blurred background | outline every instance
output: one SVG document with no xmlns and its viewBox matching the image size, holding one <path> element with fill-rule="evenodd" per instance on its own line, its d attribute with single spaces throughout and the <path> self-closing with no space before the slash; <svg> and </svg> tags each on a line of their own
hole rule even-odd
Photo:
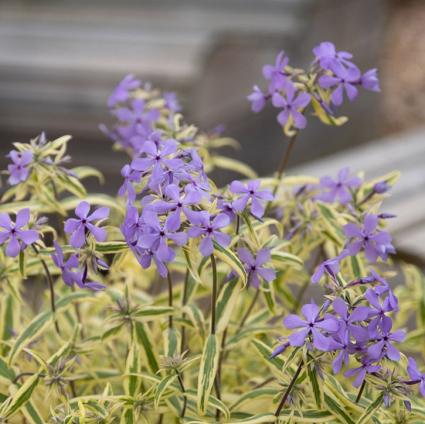
<svg viewBox="0 0 425 424">
<path fill-rule="evenodd" d="M 0 0 L 0 164 L 3 169 L 6 163 L 5 155 L 13 141 L 26 141 L 44 130 L 49 139 L 71 133 L 74 139 L 70 146 L 74 165 L 90 164 L 105 173 L 107 184 L 104 190 L 114 193 L 119 184 L 119 171 L 126 158 L 110 149 L 111 144 L 98 129 L 98 123 L 108 122 L 107 99 L 114 86 L 124 75 L 131 73 L 165 89 L 178 92 L 187 120 L 207 131 L 222 123 L 226 129 L 225 134 L 240 141 L 243 149 L 232 154 L 248 163 L 261 175 L 271 174 L 277 166 L 285 141 L 275 120 L 276 112 L 272 107 L 257 115 L 251 113 L 246 97 L 254 84 L 262 81 L 261 70 L 263 64 L 273 62 L 277 52 L 284 48 L 293 64 L 306 65 L 312 60 L 312 48 L 321 41 L 333 41 L 338 49 L 353 52 L 355 63 L 363 70 L 379 67 L 382 95 L 363 91 L 356 102 L 345 105 L 341 112 L 351 118 L 343 128 L 325 127 L 312 119 L 298 141 L 291 159 L 291 166 L 298 166 L 297 171 L 322 175 L 336 172 L 337 168 L 348 165 L 355 171 L 363 169 L 372 177 L 399 167 L 404 175 L 388 206 L 401 216 L 393 229 L 405 254 L 420 258 L 425 257 L 425 170 L 425 131 L 421 127 L 425 122 L 425 0 L 119 0 Z M 226 182 L 227 174 L 216 175 L 220 183 Z"/>
</svg>

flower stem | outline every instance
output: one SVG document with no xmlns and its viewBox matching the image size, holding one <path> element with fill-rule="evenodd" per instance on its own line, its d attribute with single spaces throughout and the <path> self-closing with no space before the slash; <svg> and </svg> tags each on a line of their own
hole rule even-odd
<svg viewBox="0 0 425 424">
<path fill-rule="evenodd" d="M 277 170 L 277 178 L 280 184 L 280 182 L 281 178 L 287 166 L 289 159 L 291 153 L 297 137 L 298 133 L 295 133 L 290 139 L 288 145 L 287 145 Z M 276 193 L 279 187 L 278 183 L 273 190 L 273 195 L 276 195 Z"/>
<path fill-rule="evenodd" d="M 179 371 L 176 368 L 176 372 L 179 383 L 183 396 L 183 406 L 182 410 L 180 414 L 180 418 L 184 418 L 186 410 L 187 404 L 187 399 L 186 392 L 184 384 L 183 379 Z"/>
<path fill-rule="evenodd" d="M 216 311 L 217 289 L 217 271 L 215 258 L 213 254 L 210 256 L 213 275 L 212 293 L 211 298 L 211 334 L 215 334 L 216 332 Z"/>
<path fill-rule="evenodd" d="M 173 307 L 173 285 L 170 271 L 168 269 L 167 271 L 168 291 L 168 305 L 171 307 Z M 173 327 L 173 317 L 172 313 L 171 313 L 168 318 L 168 325 L 169 329 L 172 329 Z"/>
<path fill-rule="evenodd" d="M 244 325 L 249 316 L 253 309 L 259 297 L 260 290 L 259 286 L 256 291 L 255 295 L 252 300 L 241 321 L 238 327 L 238 331 L 240 331 Z"/>
<path fill-rule="evenodd" d="M 289 395 L 292 390 L 299 375 L 302 369 L 303 365 L 303 361 L 302 358 L 295 373 L 279 405 L 274 415 L 279 418 L 280 413 L 284 406 Z"/>
<path fill-rule="evenodd" d="M 366 379 L 364 379 L 360 388 L 358 394 L 356 398 L 355 403 L 358 403 L 360 400 L 362 396 L 364 389 L 366 385 Z"/>
<path fill-rule="evenodd" d="M 48 283 L 50 294 L 50 299 L 51 309 L 53 317 L 55 329 L 58 335 L 60 336 L 61 334 L 59 326 L 56 317 L 55 294 L 54 289 L 54 285 L 53 280 L 47 265 L 44 259 L 40 258 L 39 255 L 39 251 L 35 245 L 30 245 L 32 246 L 32 248 L 39 258 L 40 261 L 45 272 L 47 281 Z"/>
<path fill-rule="evenodd" d="M 188 283 L 189 279 L 189 272 L 187 269 L 185 276 L 183 291 L 182 300 L 182 307 L 186 306 L 187 300 Z M 183 353 L 186 349 L 186 328 L 183 324 L 182 326 L 181 333 L 181 341 L 180 352 Z M 186 315 L 184 311 L 182 314 L 182 320 L 184 321 Z"/>
</svg>

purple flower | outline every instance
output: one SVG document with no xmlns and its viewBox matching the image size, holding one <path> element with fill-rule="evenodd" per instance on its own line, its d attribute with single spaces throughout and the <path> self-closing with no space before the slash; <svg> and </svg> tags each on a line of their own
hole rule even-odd
<svg viewBox="0 0 425 424">
<path fill-rule="evenodd" d="M 289 342 L 285 342 L 279 345 L 275 348 L 270 356 L 270 358 L 273 358 L 283 353 L 290 345 L 290 343 Z"/>
<path fill-rule="evenodd" d="M 29 175 L 30 170 L 30 166 L 33 159 L 33 154 L 29 151 L 19 152 L 13 149 L 7 156 L 11 159 L 13 163 L 8 165 L 8 169 L 9 175 L 8 181 L 10 185 L 15 185 L 21 182 L 26 181 Z"/>
<path fill-rule="evenodd" d="M 420 384 L 419 389 L 422 396 L 425 397 L 425 374 L 420 372 L 418 368 L 415 359 L 409 356 L 408 361 L 408 365 L 407 370 L 410 377 L 413 381 Z"/>
<path fill-rule="evenodd" d="M 176 158 L 177 147 L 178 145 L 175 140 L 170 139 L 159 143 L 149 140 L 144 143 L 141 150 L 142 157 L 137 158 L 133 160 L 131 165 L 133 169 L 137 171 L 146 172 L 151 174 L 149 181 L 149 187 L 155 189 L 164 180 L 165 174 L 164 170 L 180 168 L 183 164 L 183 160 Z"/>
<path fill-rule="evenodd" d="M 0 213 L 0 228 L 2 228 L 6 231 L 0 231 L 0 246 L 8 242 L 5 254 L 10 257 L 14 257 L 18 256 L 19 252 L 24 250 L 28 244 L 30 245 L 39 239 L 39 235 L 37 231 L 29 229 L 25 230 L 22 228 L 28 224 L 30 217 L 30 210 L 26 208 L 19 211 L 16 216 L 16 220 L 14 223 L 8 214 L 4 213 Z"/>
<path fill-rule="evenodd" d="M 181 110 L 181 106 L 177 97 L 176 93 L 172 92 L 164 92 L 163 96 L 165 103 L 165 107 L 169 109 L 170 111 L 174 112 L 178 112 Z"/>
<path fill-rule="evenodd" d="M 392 342 L 401 343 L 405 338 L 405 332 L 402 330 L 398 330 L 391 332 L 392 325 L 392 321 L 389 317 L 388 320 L 382 321 L 382 334 L 379 335 L 375 343 L 368 347 L 367 352 L 369 358 L 375 361 L 382 359 L 384 356 L 391 360 L 396 361 L 400 361 L 400 352 L 393 346 Z"/>
<path fill-rule="evenodd" d="M 345 235 L 351 239 L 346 248 L 351 256 L 356 255 L 360 250 L 364 250 L 366 257 L 370 262 L 375 262 L 379 256 L 384 260 L 386 260 L 389 252 L 394 254 L 395 250 L 391 243 L 391 236 L 387 232 L 377 230 L 378 222 L 378 215 L 367 214 L 364 218 L 363 228 L 353 223 L 345 224 L 344 229 Z"/>
<path fill-rule="evenodd" d="M 389 296 L 381 303 L 377 293 L 372 289 L 368 289 L 364 295 L 370 306 L 368 308 L 369 311 L 368 316 L 369 319 L 373 318 L 369 324 L 368 330 L 372 335 L 376 337 L 377 333 L 378 326 L 382 329 L 387 326 L 391 324 L 391 319 L 385 314 L 394 311 L 393 305 L 390 300 Z"/>
<path fill-rule="evenodd" d="M 328 351 L 331 347 L 331 342 L 330 338 L 323 335 L 322 330 L 329 332 L 334 332 L 338 330 L 338 322 L 332 318 L 319 318 L 320 310 L 316 304 L 306 304 L 300 309 L 305 319 L 303 319 L 296 315 L 292 314 L 285 317 L 284 324 L 288 329 L 295 329 L 300 328 L 301 330 L 291 334 L 288 338 L 291 346 L 301 346 L 305 344 L 307 338 L 311 336 L 313 340 L 313 344 L 318 350 Z"/>
<path fill-rule="evenodd" d="M 255 86 L 254 84 L 252 93 L 248 96 L 247 95 L 247 99 L 251 102 L 251 110 L 256 113 L 260 112 L 264 107 L 266 103 L 267 97 L 256 84 Z"/>
<path fill-rule="evenodd" d="M 96 209 L 93 213 L 89 215 L 90 209 L 90 205 L 85 201 L 81 201 L 75 210 L 75 214 L 79 219 L 71 218 L 65 221 L 65 232 L 71 234 L 70 242 L 73 247 L 80 248 L 85 244 L 87 233 L 92 233 L 95 239 L 100 242 L 105 241 L 107 234 L 105 229 L 97 227 L 92 222 L 105 219 L 109 216 L 109 208 L 103 207 Z"/>
<path fill-rule="evenodd" d="M 55 253 L 52 253 L 51 256 L 54 263 L 57 267 L 61 269 L 62 277 L 66 285 L 72 287 L 74 283 L 78 280 L 78 274 L 72 270 L 78 268 L 79 263 L 78 258 L 76 254 L 71 255 L 65 262 L 65 260 L 62 248 L 60 246 L 56 241 L 54 241 Z"/>
<path fill-rule="evenodd" d="M 179 228 L 181 223 L 181 213 L 189 206 L 197 203 L 201 201 L 202 197 L 201 192 L 188 188 L 181 194 L 179 187 L 174 184 L 170 184 L 165 189 L 165 195 L 168 200 L 161 200 L 154 202 L 151 206 L 154 211 L 160 214 L 169 213 L 169 217 L 168 218 L 173 227 Z"/>
<path fill-rule="evenodd" d="M 340 268 L 340 261 L 347 256 L 347 251 L 343 250 L 337 257 L 328 259 L 318 265 L 310 281 L 314 284 L 318 283 L 322 277 L 325 273 L 329 275 L 333 280 L 336 280 L 336 276 L 339 272 Z"/>
<path fill-rule="evenodd" d="M 163 262 L 169 262 L 173 260 L 175 256 L 175 253 L 172 248 L 168 245 L 168 241 L 171 241 L 180 246 L 184 245 L 187 241 L 187 234 L 183 232 L 178 232 L 180 224 L 168 216 L 164 223 L 161 223 L 156 213 L 150 210 L 145 210 L 142 217 L 145 224 L 144 230 L 138 241 L 138 245 L 143 248 L 148 249 L 155 253 L 159 260 Z"/>
<path fill-rule="evenodd" d="M 118 103 L 122 103 L 128 100 L 130 96 L 130 91 L 134 90 L 140 87 L 141 83 L 140 81 L 136 79 L 133 75 L 129 74 L 120 82 L 114 90 L 110 97 L 108 101 L 108 107 L 115 107 Z"/>
<path fill-rule="evenodd" d="M 278 89 L 281 89 L 285 83 L 286 79 L 285 72 L 284 74 L 284 69 L 287 65 L 289 61 L 288 57 L 285 55 L 284 51 L 280 51 L 275 60 L 275 65 L 263 65 L 263 75 L 266 80 L 270 81 L 269 86 L 269 91 L 272 92 Z"/>
<path fill-rule="evenodd" d="M 361 183 L 361 179 L 355 176 L 353 177 L 349 175 L 349 168 L 347 167 L 340 170 L 336 180 L 334 180 L 329 176 L 322 177 L 320 181 L 320 187 L 323 191 L 317 196 L 317 199 L 327 202 L 332 203 L 338 200 L 341 204 L 345 204 L 352 200 L 350 189 L 359 187 Z"/>
<path fill-rule="evenodd" d="M 263 278 L 263 279 L 269 283 L 276 278 L 276 274 L 273 269 L 262 266 L 271 259 L 270 250 L 265 248 L 259 250 L 255 257 L 245 248 L 239 248 L 238 251 L 239 258 L 241 259 L 248 274 L 248 282 L 253 284 L 255 287 L 259 287 L 260 282 L 259 277 Z"/>
<path fill-rule="evenodd" d="M 360 71 L 355 67 L 346 68 L 343 66 L 334 66 L 333 69 L 334 75 L 324 75 L 319 78 L 319 83 L 322 88 L 327 89 L 335 87 L 332 93 L 331 98 L 332 103 L 337 106 L 341 105 L 343 101 L 343 93 L 345 92 L 350 101 L 352 101 L 357 97 L 358 91 L 356 86 L 360 79 Z"/>
<path fill-rule="evenodd" d="M 336 66 L 341 65 L 345 65 L 349 67 L 354 67 L 355 65 L 349 60 L 353 57 L 349 52 L 343 51 L 337 52 L 334 44 L 330 42 L 322 42 L 312 50 L 315 56 L 315 61 L 319 63 L 322 68 L 328 70 L 332 69 Z"/>
<path fill-rule="evenodd" d="M 134 188 L 132 184 L 133 182 L 135 183 L 140 182 L 141 177 L 141 173 L 131 168 L 131 165 L 125 164 L 121 171 L 121 174 L 124 179 L 124 181 L 120 188 L 119 187 L 118 195 L 122 197 L 127 193 L 128 197 L 128 202 L 133 202 L 136 197 L 136 193 Z"/>
<path fill-rule="evenodd" d="M 348 365 L 350 352 L 350 349 L 352 345 L 350 341 L 349 332 L 344 330 L 342 332 L 341 330 L 332 335 L 332 340 L 330 344 L 332 350 L 337 350 L 339 351 L 332 364 L 333 373 L 338 374 L 342 368 L 343 364 Z"/>
<path fill-rule="evenodd" d="M 187 210 L 186 215 L 187 217 L 192 224 L 188 231 L 189 236 L 194 238 L 201 237 L 200 250 L 203 256 L 209 256 L 213 253 L 214 247 L 213 242 L 214 240 L 223 247 L 227 246 L 231 240 L 230 236 L 219 230 L 229 225 L 230 221 L 229 217 L 225 214 L 221 213 L 213 217 L 206 211 L 195 212 Z"/>
<path fill-rule="evenodd" d="M 379 80 L 377 76 L 377 69 L 375 68 L 367 71 L 361 76 L 360 83 L 362 87 L 370 91 L 379 92 L 380 90 Z"/>
<path fill-rule="evenodd" d="M 307 122 L 305 116 L 299 111 L 306 107 L 309 103 L 311 98 L 310 95 L 305 92 L 301 92 L 298 96 L 295 97 L 296 89 L 292 83 L 287 83 L 285 86 L 285 97 L 275 91 L 272 97 L 272 102 L 275 107 L 282 108 L 282 110 L 277 117 L 278 122 L 284 127 L 290 118 L 291 118 L 295 127 L 299 129 L 305 128 Z"/>
<path fill-rule="evenodd" d="M 347 304 L 344 300 L 340 298 L 336 298 L 333 303 L 333 308 L 336 313 L 340 316 L 339 323 L 339 331 L 346 332 L 351 335 L 357 340 L 363 341 L 367 339 L 367 332 L 364 328 L 354 324 L 356 323 L 367 320 L 369 316 L 370 311 L 368 307 L 360 306 L 355 308 L 349 313 Z"/>
<path fill-rule="evenodd" d="M 377 372 L 382 368 L 378 365 L 372 365 L 370 361 L 365 360 L 360 367 L 359 367 L 352 369 L 347 370 L 344 374 L 345 377 L 352 377 L 356 375 L 358 375 L 353 383 L 354 388 L 355 387 L 359 387 L 362 383 L 368 373 L 375 373 Z"/>
<path fill-rule="evenodd" d="M 249 181 L 246 185 L 239 181 L 235 180 L 230 185 L 230 190 L 232 193 L 239 194 L 239 198 L 233 201 L 233 207 L 238 212 L 242 212 L 246 208 L 249 201 L 251 200 L 251 206 L 250 210 L 253 215 L 258 218 L 262 218 L 264 214 L 265 208 L 263 202 L 273 200 L 274 197 L 269 190 L 259 190 L 261 182 L 258 180 Z"/>
</svg>

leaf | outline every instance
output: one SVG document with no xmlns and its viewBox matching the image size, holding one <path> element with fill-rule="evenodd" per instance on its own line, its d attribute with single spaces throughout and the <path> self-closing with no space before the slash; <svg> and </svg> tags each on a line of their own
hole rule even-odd
<svg viewBox="0 0 425 424">
<path fill-rule="evenodd" d="M 46 421 L 42 418 L 41 414 L 38 410 L 36 406 L 30 401 L 28 401 L 25 405 L 22 411 L 27 420 L 31 424 L 45 424 Z"/>
<path fill-rule="evenodd" d="M 232 270 L 236 272 L 242 280 L 243 285 L 246 286 L 247 282 L 247 274 L 245 269 L 242 263 L 236 255 L 229 249 L 224 248 L 214 241 L 214 249 L 215 247 L 214 253 L 217 257 L 230 266 Z"/>
<path fill-rule="evenodd" d="M 8 380 L 13 381 L 15 377 L 15 373 L 12 368 L 9 367 L 5 361 L 1 358 L 0 359 L 0 377 L 4 378 Z"/>
<path fill-rule="evenodd" d="M 3 296 L 1 300 L 1 308 L 0 331 L 0 336 L 2 341 L 8 341 L 12 336 L 12 332 L 14 328 L 14 307 L 15 301 L 11 293 L 7 293 L 9 294 Z M 3 355 L 7 352 L 9 348 L 5 342 L 0 345 L 0 351 Z"/>
<path fill-rule="evenodd" d="M 76 175 L 78 179 L 84 179 L 88 177 L 96 177 L 102 184 L 104 181 L 104 177 L 102 173 L 98 170 L 92 167 L 86 166 L 79 166 L 81 167 L 76 167 L 71 169 L 70 171 Z"/>
<path fill-rule="evenodd" d="M 348 424 L 354 424 L 354 422 L 348 413 L 347 413 L 345 408 L 340 406 L 339 402 L 335 398 L 331 398 L 328 394 L 324 394 L 324 399 L 327 409 L 337 417 L 339 418 L 341 422 Z"/>
<path fill-rule="evenodd" d="M 338 117 L 334 117 L 330 115 L 323 109 L 318 100 L 313 97 L 311 99 L 311 103 L 313 107 L 314 111 L 314 113 L 323 123 L 327 125 L 340 126 L 344 124 L 348 121 L 348 118 L 344 116 Z"/>
<path fill-rule="evenodd" d="M 140 322 L 135 322 L 135 329 L 136 337 L 137 341 L 142 348 L 145 354 L 150 370 L 154 373 L 158 372 L 159 367 L 158 362 L 155 355 L 154 346 L 152 342 L 149 334 L 145 328 L 144 324 Z"/>
<path fill-rule="evenodd" d="M 126 393 L 133 397 L 137 395 L 139 391 L 140 381 L 140 377 L 133 375 L 141 371 L 140 362 L 140 357 L 139 353 L 138 346 L 134 341 L 130 347 L 127 358 L 126 363 L 126 374 L 129 375 L 127 384 L 126 389 Z"/>
<path fill-rule="evenodd" d="M 317 408 L 321 408 L 322 407 L 323 397 L 323 392 L 318 380 L 317 373 L 314 362 L 307 366 L 307 373 L 312 387 L 315 400 Z"/>
<path fill-rule="evenodd" d="M 372 402 L 357 422 L 357 424 L 365 424 L 371 421 L 369 421 L 369 420 L 372 416 L 381 406 L 383 402 L 383 393 L 382 393 L 374 400 L 376 401 Z"/>
<path fill-rule="evenodd" d="M 250 167 L 244 163 L 237 160 L 226 157 L 220 156 L 213 156 L 212 161 L 213 165 L 219 168 L 230 170 L 233 172 L 236 172 L 248 178 L 257 178 L 256 172 Z"/>
<path fill-rule="evenodd" d="M 272 283 L 267 283 L 267 284 L 263 282 L 262 285 L 261 292 L 264 298 L 267 308 L 271 315 L 275 315 L 275 308 L 276 304 L 274 291 L 274 287 Z"/>
<path fill-rule="evenodd" d="M 36 316 L 20 334 L 14 344 L 9 355 L 8 363 L 11 364 L 17 354 L 21 351 L 23 347 L 40 334 L 47 325 L 51 324 L 51 319 L 53 315 L 51 311 L 45 311 Z M 72 293 L 59 299 L 56 304 L 56 312 L 58 313 L 62 309 L 69 305 L 71 302 L 93 296 L 93 293 L 83 292 L 78 292 Z"/>
<path fill-rule="evenodd" d="M 26 278 L 25 273 L 25 256 L 24 251 L 21 250 L 19 253 L 19 268 L 21 276 L 25 279 Z"/>
<path fill-rule="evenodd" d="M 96 252 L 104 254 L 112 254 L 128 250 L 129 248 L 126 242 L 112 241 L 110 242 L 97 242 L 95 248 Z"/>
<path fill-rule="evenodd" d="M 185 306 L 184 310 L 196 330 L 196 332 L 199 336 L 203 344 L 206 336 L 206 332 L 205 319 L 203 314 L 199 307 L 195 304 L 190 304 Z"/>
<path fill-rule="evenodd" d="M 277 262 L 280 265 L 286 265 L 290 264 L 298 266 L 302 266 L 303 264 L 303 260 L 297 256 L 293 254 L 285 252 L 277 251 L 272 251 L 271 256 L 273 262 Z"/>
<path fill-rule="evenodd" d="M 216 328 L 217 332 L 221 332 L 226 329 L 230 319 L 231 315 L 234 310 L 241 289 L 239 285 L 238 279 L 235 278 L 227 282 L 221 292 L 217 300 L 216 307 Z"/>
<path fill-rule="evenodd" d="M 158 409 L 159 405 L 160 402 L 165 392 L 170 386 L 177 378 L 177 374 L 170 374 L 162 379 L 156 388 L 155 393 L 154 401 L 154 405 L 155 409 Z"/>
<path fill-rule="evenodd" d="M 164 346 L 165 356 L 170 357 L 174 355 L 179 352 L 179 345 L 180 335 L 177 330 L 173 328 L 169 328 L 166 332 L 162 333 L 164 334 Z"/>
<path fill-rule="evenodd" d="M 173 313 L 174 312 L 174 308 L 173 307 L 165 306 L 156 306 L 150 305 L 148 306 L 143 306 L 139 307 L 136 311 L 132 313 L 132 317 L 133 316 L 137 318 L 144 318 L 146 319 L 160 316 L 167 315 L 167 316 Z"/>
<path fill-rule="evenodd" d="M 197 407 L 199 415 L 205 415 L 208 405 L 209 398 L 217 371 L 220 351 L 217 336 L 214 334 L 210 334 L 207 339 L 203 350 L 198 378 L 197 399 Z"/>
<path fill-rule="evenodd" d="M 260 356 L 271 369 L 278 372 L 278 375 L 281 375 L 281 371 L 283 367 L 284 363 L 282 359 L 278 357 L 271 358 L 273 350 L 269 346 L 262 342 L 254 338 L 251 343 L 253 344 L 256 350 L 260 355 Z"/>
<path fill-rule="evenodd" d="M 0 410 L 0 417 L 7 418 L 11 416 L 21 408 L 31 397 L 32 393 L 38 384 L 39 382 L 39 377 L 38 373 L 37 373 L 27 379 L 23 385 L 1 405 Z"/>
<path fill-rule="evenodd" d="M 272 398 L 281 391 L 277 388 L 262 388 L 254 389 L 247 392 L 243 394 L 230 406 L 230 410 L 236 409 L 241 406 L 245 403 L 256 399 L 265 397 L 266 398 Z"/>
</svg>

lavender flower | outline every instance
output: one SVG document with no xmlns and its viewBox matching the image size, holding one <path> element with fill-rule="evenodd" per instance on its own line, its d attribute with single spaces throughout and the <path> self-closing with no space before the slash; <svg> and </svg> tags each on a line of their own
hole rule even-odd
<svg viewBox="0 0 425 424">
<path fill-rule="evenodd" d="M 234 180 L 230 185 L 230 191 L 241 196 L 233 202 L 233 207 L 238 212 L 242 212 L 246 208 L 249 201 L 251 200 L 251 206 L 250 210 L 253 215 L 258 218 L 262 218 L 266 209 L 263 202 L 273 200 L 274 197 L 269 190 L 259 190 L 261 182 L 258 180 L 249 181 L 246 186 L 242 182 Z"/>
<path fill-rule="evenodd" d="M 251 103 L 251 110 L 256 113 L 260 112 L 264 107 L 266 103 L 267 97 L 257 85 L 253 85 L 253 90 L 251 94 L 247 96 L 247 98 Z"/>
<path fill-rule="evenodd" d="M 367 336 L 367 331 L 359 325 L 354 324 L 359 322 L 367 320 L 369 316 L 370 311 L 368 307 L 362 306 L 356 307 L 349 313 L 348 307 L 345 301 L 340 298 L 336 298 L 333 302 L 333 308 L 335 312 L 339 315 L 339 329 L 342 333 L 346 333 L 353 336 L 357 340 L 362 341 L 366 340 Z"/>
<path fill-rule="evenodd" d="M 401 343 L 405 338 L 405 332 L 402 330 L 397 330 L 391 333 L 392 325 L 392 321 L 389 317 L 388 319 L 382 322 L 382 332 L 377 338 L 375 343 L 368 347 L 367 352 L 368 355 L 372 360 L 377 361 L 383 358 L 384 356 L 391 360 L 396 361 L 400 361 L 400 352 L 394 347 L 392 343 Z"/>
<path fill-rule="evenodd" d="M 284 71 L 284 69 L 287 65 L 289 61 L 288 57 L 285 55 L 284 51 L 280 51 L 275 60 L 275 65 L 263 65 L 263 75 L 265 79 L 269 81 L 269 89 L 270 93 L 271 93 L 279 89 L 283 88 L 286 81 L 286 77 Z"/>
<path fill-rule="evenodd" d="M 171 241 L 180 246 L 184 245 L 187 241 L 187 234 L 183 232 L 178 232 L 180 224 L 178 223 L 169 216 L 164 223 L 161 223 L 156 213 L 150 210 L 146 210 L 143 215 L 143 220 L 145 224 L 143 233 L 140 237 L 138 244 L 141 248 L 149 249 L 156 254 L 159 260 L 163 262 L 169 262 L 173 260 L 175 256 L 175 253 L 172 248 L 168 245 L 168 241 Z"/>
<path fill-rule="evenodd" d="M 193 238 L 202 237 L 200 245 L 200 250 L 203 256 L 209 256 L 213 253 L 214 247 L 213 242 L 214 240 L 220 245 L 224 247 L 230 243 L 231 239 L 229 235 L 219 231 L 230 223 L 229 217 L 225 214 L 221 213 L 213 217 L 206 211 L 195 212 L 193 211 L 187 211 L 186 214 L 189 221 L 193 224 L 188 231 L 188 235 Z"/>
<path fill-rule="evenodd" d="M 109 208 L 103 207 L 96 209 L 93 213 L 89 215 L 90 209 L 90 205 L 85 201 L 81 201 L 75 210 L 75 213 L 78 219 L 72 218 L 67 219 L 64 227 L 66 233 L 71 234 L 70 242 L 73 247 L 80 248 L 84 245 L 87 233 L 92 233 L 95 239 L 100 242 L 105 241 L 107 236 L 106 230 L 98 227 L 93 224 L 93 222 L 105 219 L 109 216 Z"/>
<path fill-rule="evenodd" d="M 8 170 L 9 174 L 8 183 L 11 185 L 15 185 L 20 183 L 26 181 L 29 175 L 30 171 L 30 166 L 32 162 L 33 158 L 32 152 L 28 151 L 19 152 L 13 149 L 7 156 L 12 160 L 12 164 L 8 164 Z"/>
<path fill-rule="evenodd" d="M 55 253 L 52 253 L 51 256 L 54 263 L 57 267 L 61 269 L 62 277 L 65 284 L 71 287 L 75 284 L 78 278 L 77 272 L 72 270 L 78 268 L 79 264 L 78 257 L 76 254 L 71 255 L 65 262 L 65 260 L 62 248 L 60 246 L 56 241 L 54 241 Z"/>
<path fill-rule="evenodd" d="M 296 90 L 295 86 L 291 83 L 288 82 L 285 86 L 285 97 L 275 91 L 272 97 L 272 102 L 275 107 L 284 109 L 278 114 L 277 119 L 282 126 L 285 126 L 289 119 L 292 119 L 294 126 L 299 129 L 305 128 L 307 121 L 304 115 L 300 111 L 308 105 L 311 99 L 310 95 L 304 92 L 302 92 L 295 97 Z"/>
<path fill-rule="evenodd" d="M 360 83 L 362 87 L 370 91 L 379 92 L 380 90 L 379 80 L 377 74 L 377 69 L 375 68 L 367 71 L 361 76 Z"/>
<path fill-rule="evenodd" d="M 341 66 L 334 66 L 333 69 L 334 75 L 324 75 L 319 78 L 319 83 L 321 87 L 326 89 L 335 87 L 331 95 L 331 100 L 334 105 L 338 106 L 342 104 L 343 100 L 343 93 L 345 92 L 350 101 L 352 101 L 358 96 L 358 90 L 356 86 L 360 79 L 360 71 L 355 67 L 345 68 L 347 67 Z"/>
<path fill-rule="evenodd" d="M 26 208 L 19 211 L 16 216 L 16 220 L 14 223 L 8 214 L 4 213 L 0 213 L 0 228 L 2 228 L 6 231 L 0 231 L 0 246 L 8 242 L 5 254 L 10 257 L 15 257 L 29 245 L 37 241 L 40 237 L 37 231 L 29 229 L 25 230 L 22 228 L 27 225 L 30 219 L 30 210 Z"/>
<path fill-rule="evenodd" d="M 353 177 L 349 175 L 349 168 L 347 167 L 341 169 L 338 173 L 336 181 L 329 176 L 322 177 L 320 181 L 320 188 L 323 190 L 316 198 L 322 201 L 332 203 L 338 200 L 341 204 L 345 204 L 352 200 L 350 189 L 356 188 L 360 186 L 361 182 L 360 178 L 355 176 Z"/>
<path fill-rule="evenodd" d="M 256 288 L 259 287 L 260 281 L 260 277 L 269 283 L 276 278 L 276 274 L 273 269 L 262 266 L 269 261 L 271 256 L 270 254 L 270 250 L 265 248 L 259 250 L 255 257 L 245 248 L 239 248 L 238 251 L 239 258 L 241 259 L 248 274 L 248 283 L 252 283 Z"/>
<path fill-rule="evenodd" d="M 418 368 L 415 359 L 409 356 L 408 361 L 408 365 L 407 370 L 410 377 L 413 381 L 412 383 L 415 382 L 420 384 L 419 389 L 422 396 L 425 397 L 425 373 L 421 373 Z"/>
<path fill-rule="evenodd" d="M 134 90 L 140 87 L 141 83 L 139 80 L 135 79 L 134 75 L 129 74 L 120 82 L 114 90 L 108 101 L 108 107 L 115 107 L 118 103 L 122 103 L 128 100 L 130 96 L 130 91 Z"/>
<path fill-rule="evenodd" d="M 370 214 L 364 217 L 363 227 L 351 223 L 344 225 L 344 231 L 346 236 L 352 239 L 347 245 L 346 248 L 351 256 L 356 255 L 360 250 L 364 250 L 366 257 L 370 262 L 375 262 L 379 256 L 384 260 L 386 260 L 389 252 L 394 254 L 395 250 L 391 243 L 391 236 L 387 232 L 377 230 L 378 222 L 378 216 Z"/>
<path fill-rule="evenodd" d="M 340 268 L 340 261 L 347 256 L 348 252 L 344 249 L 338 257 L 328 259 L 318 265 L 310 281 L 314 284 L 318 283 L 322 277 L 325 273 L 329 275 L 335 282 L 336 276 L 339 272 Z"/>
<path fill-rule="evenodd" d="M 364 360 L 361 366 L 359 367 L 347 370 L 344 374 L 345 377 L 352 377 L 356 375 L 356 377 L 353 383 L 354 388 L 355 387 L 359 387 L 362 383 L 366 376 L 366 374 L 376 373 L 377 372 L 381 369 L 381 365 L 372 365 L 372 362 L 369 360 Z"/>
<path fill-rule="evenodd" d="M 306 318 L 303 319 L 296 315 L 292 314 L 285 317 L 284 324 L 288 329 L 295 329 L 300 328 L 301 330 L 292 334 L 287 338 L 292 346 L 301 346 L 305 344 L 307 338 L 312 337 L 314 346 L 319 350 L 328 351 L 331 347 L 331 342 L 330 338 L 323 335 L 322 331 L 333 332 L 338 331 L 338 322 L 332 318 L 319 318 L 320 310 L 316 304 L 305 304 L 301 309 L 302 315 Z"/>
<path fill-rule="evenodd" d="M 323 69 L 330 70 L 339 65 L 339 66 L 344 65 L 350 67 L 356 66 L 349 60 L 353 57 L 349 52 L 343 51 L 337 52 L 334 44 L 330 42 L 322 42 L 312 50 L 315 56 L 315 61 L 318 62 Z"/>
</svg>

